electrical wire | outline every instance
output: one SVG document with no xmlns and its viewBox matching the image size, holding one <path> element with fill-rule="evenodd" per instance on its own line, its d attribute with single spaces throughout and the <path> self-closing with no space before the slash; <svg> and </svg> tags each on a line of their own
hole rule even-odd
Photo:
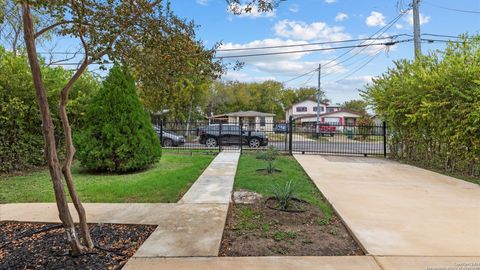
<svg viewBox="0 0 480 270">
<path fill-rule="evenodd" d="M 383 49 L 383 48 L 381 49 L 374 54 L 376 55 L 373 56 L 366 62 L 353 71 L 349 73 L 345 76 L 340 79 L 335 81 L 336 82 L 338 82 L 342 81 L 351 76 L 357 72 L 362 69 L 367 65 L 377 58 L 380 54 Z"/>
<path fill-rule="evenodd" d="M 459 12 L 464 13 L 476 14 L 480 14 L 480 11 L 471 10 L 467 10 L 454 8 L 447 7 L 440 5 L 432 3 L 429 1 L 422 1 L 425 3 L 434 7 L 451 11 Z"/>
<path fill-rule="evenodd" d="M 411 41 L 411 38 L 406 40 L 394 41 L 378 43 L 364 44 L 345 46 L 334 47 L 324 48 L 310 49 L 290 51 L 278 52 L 273 52 L 253 54 L 238 55 L 218 56 L 212 58 L 219 59 L 237 58 L 254 57 L 262 56 L 277 55 L 289 54 L 298 53 L 313 52 L 320 51 L 324 51 L 344 49 L 355 48 L 361 48 L 365 47 L 382 45 L 389 46 L 394 45 L 398 43 L 404 42 Z"/>
<path fill-rule="evenodd" d="M 326 45 L 342 43 L 348 43 L 358 41 L 382 40 L 383 40 L 391 38 L 396 38 L 400 36 L 406 35 L 408 34 L 397 34 L 399 35 L 388 36 L 390 37 L 374 38 L 361 38 L 357 39 L 341 40 L 335 41 L 321 42 L 309 43 L 299 44 L 283 45 L 269 46 L 255 47 L 239 48 L 223 49 L 219 49 L 215 51 L 217 52 L 241 51 L 252 50 L 272 49 L 281 48 L 300 47 L 309 46 L 322 45 Z"/>
<path fill-rule="evenodd" d="M 374 38 L 377 34 L 381 35 L 387 31 L 405 14 L 408 10 L 402 12 L 384 26 L 371 35 L 369 38 Z M 323 65 L 323 67 L 330 69 L 334 67 L 351 59 L 360 53 L 361 51 L 346 59 L 332 66 L 328 67 L 328 65 L 332 63 L 346 55 L 355 49 L 356 48 L 352 48 L 347 51 Z M 313 72 L 318 71 L 318 68 L 315 69 L 308 72 L 297 76 L 291 79 L 287 80 L 281 83 L 287 83 L 308 75 Z M 364 41 L 357 45 L 361 45 L 366 42 Z M 403 34 L 401 35 L 405 35 L 407 34 Z M 330 74 L 325 75 L 326 76 Z"/>
</svg>

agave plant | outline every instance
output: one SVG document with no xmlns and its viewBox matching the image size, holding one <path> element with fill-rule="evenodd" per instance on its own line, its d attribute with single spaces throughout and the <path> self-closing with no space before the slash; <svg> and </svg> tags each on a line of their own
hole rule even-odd
<svg viewBox="0 0 480 270">
<path fill-rule="evenodd" d="M 278 205 L 278 208 L 282 210 L 286 210 L 288 209 L 295 194 L 295 186 L 292 180 L 289 181 L 283 185 L 277 185 L 273 186 L 273 191 L 274 197 L 277 201 Z"/>
</svg>

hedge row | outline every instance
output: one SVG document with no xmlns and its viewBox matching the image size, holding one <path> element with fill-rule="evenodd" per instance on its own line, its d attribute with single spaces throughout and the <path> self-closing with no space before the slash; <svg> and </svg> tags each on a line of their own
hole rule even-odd
<svg viewBox="0 0 480 270">
<path fill-rule="evenodd" d="M 378 114 L 384 116 L 389 126 L 390 143 L 390 155 L 394 158 L 437 169 L 450 173 L 476 177 L 480 176 L 480 36 L 463 36 L 460 42 L 450 43 L 445 50 L 432 52 L 414 61 L 403 60 L 395 62 L 395 66 L 379 77 L 373 80 L 372 84 L 366 87 L 364 96 L 374 108 Z"/>
</svg>

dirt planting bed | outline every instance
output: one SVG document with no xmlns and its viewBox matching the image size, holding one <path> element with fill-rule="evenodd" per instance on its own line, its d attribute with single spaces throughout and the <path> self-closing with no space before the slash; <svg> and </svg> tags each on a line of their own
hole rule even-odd
<svg viewBox="0 0 480 270">
<path fill-rule="evenodd" d="M 80 256 L 74 257 L 70 255 L 68 246 L 63 228 L 57 224 L 26 223 L 16 222 L 0 222 L 0 269 L 120 269 L 154 230 L 156 226 L 136 225 L 104 224 L 90 224 L 91 234 L 93 240 L 96 246 L 94 252 Z"/>
<path fill-rule="evenodd" d="M 337 216 L 325 217 L 320 209 L 316 206 L 308 204 L 304 206 L 304 212 L 297 213 L 278 211 L 266 207 L 263 199 L 251 204 L 231 204 L 219 254 L 221 256 L 337 256 L 360 255 L 364 254 Z"/>
</svg>

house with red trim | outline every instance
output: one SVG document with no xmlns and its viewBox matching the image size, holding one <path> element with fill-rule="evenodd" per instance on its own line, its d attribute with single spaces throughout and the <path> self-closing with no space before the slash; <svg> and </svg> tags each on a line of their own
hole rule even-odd
<svg viewBox="0 0 480 270">
<path fill-rule="evenodd" d="M 286 112 L 286 119 L 289 119 L 290 115 L 294 119 L 296 123 L 304 126 L 316 123 L 317 119 L 317 110 L 320 109 L 320 122 L 335 125 L 355 125 L 357 120 L 361 115 L 357 113 L 342 109 L 340 106 L 333 106 L 327 103 L 320 103 L 320 107 L 317 109 L 317 102 L 312 100 L 306 100 L 292 105 Z"/>
</svg>

